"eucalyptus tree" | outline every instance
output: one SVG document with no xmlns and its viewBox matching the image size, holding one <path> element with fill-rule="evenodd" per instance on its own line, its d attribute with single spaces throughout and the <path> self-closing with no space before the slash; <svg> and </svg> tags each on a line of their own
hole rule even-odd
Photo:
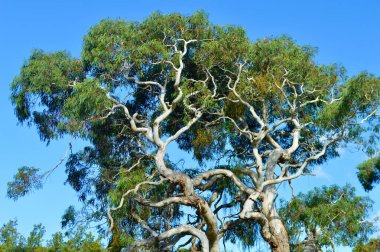
<svg viewBox="0 0 380 252">
<path fill-rule="evenodd" d="M 288 235 L 275 206 L 277 194 L 276 185 L 309 173 L 312 166 L 338 155 L 337 149 L 349 141 L 369 147 L 376 142 L 376 135 L 371 136 L 371 141 L 364 141 L 378 118 L 380 79 L 364 72 L 353 78 L 346 77 L 341 67 L 317 65 L 313 60 L 315 49 L 298 45 L 288 37 L 261 40 L 251 43 L 242 28 L 231 26 L 219 26 L 211 24 L 202 12 L 191 16 L 154 14 L 142 22 L 128 22 L 121 20 L 104 20 L 90 29 L 84 40 L 82 56 L 78 60 L 65 52 L 47 53 L 35 50 L 12 84 L 12 101 L 19 121 L 36 125 L 42 140 L 47 142 L 68 135 L 86 140 L 91 144 L 78 153 L 71 153 L 66 162 L 68 181 L 78 193 L 85 205 L 96 210 L 89 213 L 92 218 L 99 220 L 107 218 L 112 236 L 109 246 L 115 250 L 128 246 L 129 250 L 145 249 L 163 251 L 184 249 L 208 251 L 219 251 L 220 240 L 241 241 L 247 246 L 254 245 L 257 230 L 274 251 L 289 251 Z M 9 196 L 16 198 L 27 193 L 33 186 L 40 187 L 37 168 L 23 167 L 10 185 Z M 182 152 L 170 153 L 169 145 L 176 143 L 181 150 L 192 152 L 199 163 L 199 167 L 188 169 L 174 163 L 169 157 Z M 73 216 L 72 208 L 65 217 Z"/>
</svg>

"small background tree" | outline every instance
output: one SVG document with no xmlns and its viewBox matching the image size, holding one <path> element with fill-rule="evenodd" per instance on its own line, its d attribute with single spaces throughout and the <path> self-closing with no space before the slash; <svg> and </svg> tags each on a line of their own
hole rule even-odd
<svg viewBox="0 0 380 252">
<path fill-rule="evenodd" d="M 289 235 L 290 241 L 295 251 L 303 251 L 305 244 L 310 243 L 314 243 L 317 247 L 331 249 L 336 252 L 336 246 L 348 246 L 352 247 L 365 241 L 369 240 L 369 236 L 375 231 L 374 220 L 370 220 L 369 214 L 373 203 L 369 198 L 365 197 L 356 196 L 354 187 L 348 185 L 341 187 L 334 185 L 328 187 L 324 186 L 321 188 L 315 188 L 307 193 L 301 193 L 287 202 L 282 202 L 282 206 L 279 210 L 279 214 L 284 221 Z"/>
</svg>

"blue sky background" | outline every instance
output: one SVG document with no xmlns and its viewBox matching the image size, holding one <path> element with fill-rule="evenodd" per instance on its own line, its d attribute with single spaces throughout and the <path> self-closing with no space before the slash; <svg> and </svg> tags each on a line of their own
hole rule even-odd
<svg viewBox="0 0 380 252">
<path fill-rule="evenodd" d="M 47 51 L 66 50 L 79 57 L 83 38 L 89 28 L 103 18 L 123 18 L 136 21 L 141 20 L 154 11 L 160 11 L 164 13 L 175 12 L 186 14 L 202 9 L 208 13 L 212 22 L 219 24 L 231 24 L 243 26 L 252 40 L 267 36 L 290 35 L 301 44 L 308 44 L 320 48 L 316 61 L 323 64 L 336 63 L 346 66 L 349 75 L 356 75 L 359 71 L 366 70 L 380 76 L 380 1 L 329 0 L 307 1 L 218 1 L 185 0 L 177 1 L 172 0 L 160 1 L 94 1 L 66 0 L 46 1 L 36 0 L 32 1 L 0 0 L 0 107 L 1 111 L 0 128 L 0 225 L 14 218 L 18 219 L 20 231 L 26 235 L 32 228 L 33 224 L 42 223 L 46 226 L 48 236 L 60 229 L 60 219 L 66 207 L 71 204 L 77 204 L 76 195 L 70 187 L 62 185 L 65 181 L 64 166 L 57 169 L 47 181 L 43 189 L 27 196 L 15 202 L 6 198 L 6 184 L 16 172 L 18 167 L 25 165 L 35 166 L 46 170 L 52 168 L 63 155 L 68 145 L 68 139 L 53 142 L 48 146 L 41 142 L 34 128 L 18 125 L 9 98 L 9 84 L 17 73 L 33 48 L 40 48 Z M 364 155 L 352 148 L 342 150 L 342 157 L 317 168 L 315 177 L 303 177 L 293 184 L 297 193 L 316 186 L 335 183 L 341 185 L 350 183 L 356 186 L 360 195 L 368 195 L 376 202 L 373 215 L 380 215 L 380 185 L 368 194 L 361 189 L 355 174 L 355 166 L 365 159 Z M 284 186 L 280 187 L 285 196 L 289 194 L 289 190 Z M 170 156 L 178 159 L 182 158 L 178 153 Z M 81 148 L 80 144 L 73 148 Z"/>
</svg>

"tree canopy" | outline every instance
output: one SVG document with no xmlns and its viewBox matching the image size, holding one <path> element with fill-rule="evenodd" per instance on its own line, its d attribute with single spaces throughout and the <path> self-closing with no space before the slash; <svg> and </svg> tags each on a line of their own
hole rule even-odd
<svg viewBox="0 0 380 252">
<path fill-rule="evenodd" d="M 286 183 L 311 172 L 313 167 L 339 155 L 339 150 L 349 143 L 359 146 L 370 155 L 375 155 L 379 128 L 380 79 L 366 71 L 349 78 L 344 68 L 337 65 L 320 65 L 313 60 L 317 50 L 312 47 L 299 45 L 289 37 L 268 38 L 251 42 L 242 27 L 213 25 L 202 11 L 189 16 L 156 13 L 141 22 L 105 19 L 91 28 L 84 38 L 82 56 L 75 59 L 66 51 L 51 53 L 36 49 L 25 63 L 11 85 L 12 93 L 11 98 L 19 121 L 36 126 L 42 141 L 50 142 L 66 135 L 86 140 L 89 145 L 79 152 L 70 154 L 66 163 L 67 181 L 77 192 L 87 208 L 86 219 L 96 221 L 107 219 L 112 236 L 109 247 L 115 250 L 126 247 L 133 252 L 141 248 L 160 251 L 177 250 L 181 248 L 206 251 L 219 251 L 219 241 L 242 242 L 244 246 L 253 246 L 259 234 L 271 247 L 272 251 L 290 251 L 288 234 L 276 208 L 277 184 Z M 8 192 L 14 199 L 35 188 L 38 171 L 31 167 L 21 168 Z M 187 167 L 174 163 L 172 157 L 182 152 L 171 152 L 170 145 L 191 153 L 198 162 L 198 167 Z M 68 209 L 64 224 L 69 224 L 76 214 L 74 209 Z"/>
</svg>

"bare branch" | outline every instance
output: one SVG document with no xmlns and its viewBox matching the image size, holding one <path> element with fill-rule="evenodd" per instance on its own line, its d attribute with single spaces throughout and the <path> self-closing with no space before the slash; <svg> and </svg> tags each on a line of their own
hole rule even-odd
<svg viewBox="0 0 380 252">
<path fill-rule="evenodd" d="M 192 179 L 193 185 L 196 187 L 200 185 L 202 181 L 203 180 L 207 179 L 210 177 L 218 175 L 222 175 L 226 177 L 231 179 L 239 188 L 241 190 L 249 194 L 253 193 L 253 189 L 250 188 L 243 183 L 232 171 L 224 169 L 214 169 L 202 173 Z"/>
<path fill-rule="evenodd" d="M 191 235 L 197 237 L 200 241 L 202 247 L 202 251 L 205 252 L 209 252 L 209 242 L 205 233 L 202 231 L 192 226 L 188 225 L 183 225 L 171 229 L 160 234 L 152 238 L 139 241 L 136 241 L 131 247 L 130 246 L 128 251 L 136 251 L 140 247 L 149 247 L 158 242 L 164 241 L 173 236 L 182 235 Z"/>
</svg>

